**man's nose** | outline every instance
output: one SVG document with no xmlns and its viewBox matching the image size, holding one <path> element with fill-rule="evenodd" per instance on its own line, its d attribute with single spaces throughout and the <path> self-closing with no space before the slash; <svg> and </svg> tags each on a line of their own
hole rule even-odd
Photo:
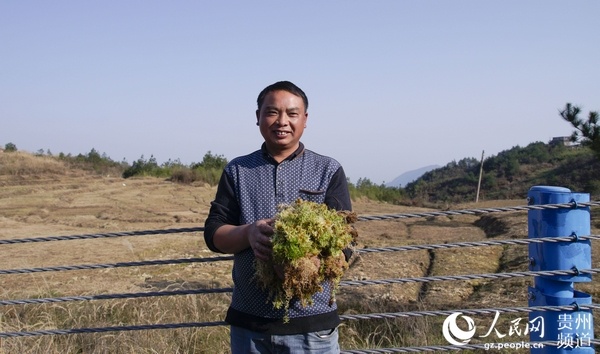
<svg viewBox="0 0 600 354">
<path fill-rule="evenodd" d="M 284 113 L 278 116 L 277 122 L 280 126 L 284 126 L 288 125 L 289 120 L 289 116 L 288 118 L 287 114 Z"/>
</svg>

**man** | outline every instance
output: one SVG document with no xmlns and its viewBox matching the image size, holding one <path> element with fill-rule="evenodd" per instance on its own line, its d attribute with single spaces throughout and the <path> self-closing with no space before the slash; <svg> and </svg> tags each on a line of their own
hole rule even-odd
<svg viewBox="0 0 600 354">
<path fill-rule="evenodd" d="M 291 82 L 281 81 L 267 87 L 258 95 L 256 117 L 260 132 L 264 139 L 261 149 L 250 154 L 233 159 L 225 168 L 220 180 L 216 196 L 205 224 L 205 241 L 210 249 L 217 252 L 234 254 L 234 265 L 232 273 L 234 289 L 226 320 L 231 326 L 231 349 L 233 353 L 339 353 L 337 326 L 340 322 L 335 303 L 329 305 L 330 283 L 323 283 L 323 291 L 313 296 L 313 304 L 305 307 L 298 301 L 292 301 L 289 310 L 289 322 L 284 323 L 284 309 L 274 309 L 268 292 L 261 289 L 253 278 L 255 273 L 255 259 L 269 261 L 272 251 L 271 236 L 273 232 L 272 222 L 279 204 L 290 204 L 299 198 L 325 204 L 337 210 L 351 210 L 351 204 L 344 170 L 336 160 L 310 151 L 300 142 L 308 119 L 308 100 L 304 92 Z"/>
</svg>

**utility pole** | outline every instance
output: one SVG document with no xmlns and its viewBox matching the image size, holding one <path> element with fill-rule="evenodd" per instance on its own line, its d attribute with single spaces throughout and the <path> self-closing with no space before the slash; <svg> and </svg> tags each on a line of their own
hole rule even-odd
<svg viewBox="0 0 600 354">
<path fill-rule="evenodd" d="M 478 203 L 479 196 L 481 184 L 483 169 L 484 149 L 482 152 L 480 167 L 480 170 L 478 184 L 476 198 L 475 203 Z"/>
</svg>

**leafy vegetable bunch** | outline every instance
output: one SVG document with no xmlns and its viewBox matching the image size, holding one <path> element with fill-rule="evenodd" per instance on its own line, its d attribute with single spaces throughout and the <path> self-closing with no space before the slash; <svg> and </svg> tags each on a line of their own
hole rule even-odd
<svg viewBox="0 0 600 354">
<path fill-rule="evenodd" d="M 312 304 L 312 295 L 323 290 L 321 284 L 325 281 L 331 281 L 330 305 L 335 301 L 335 293 L 344 271 L 348 266 L 343 250 L 352 246 L 353 241 L 357 235 L 355 230 L 350 224 L 356 221 L 356 214 L 347 211 L 341 212 L 329 208 L 325 205 L 298 199 L 295 203 L 288 205 L 281 205 L 275 218 L 274 227 L 275 232 L 272 238 L 273 248 L 272 259 L 268 262 L 257 260 L 256 269 L 256 277 L 259 284 L 271 293 L 274 307 L 278 309 L 284 308 L 286 312 L 286 322 L 290 303 L 294 299 L 298 299 L 302 305 Z"/>
</svg>

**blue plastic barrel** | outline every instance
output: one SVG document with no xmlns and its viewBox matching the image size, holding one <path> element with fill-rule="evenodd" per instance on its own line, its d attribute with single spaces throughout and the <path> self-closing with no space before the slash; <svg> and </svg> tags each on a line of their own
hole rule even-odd
<svg viewBox="0 0 600 354">
<path fill-rule="evenodd" d="M 591 231 L 590 207 L 580 207 L 577 203 L 590 202 L 589 194 L 581 193 L 572 193 L 568 188 L 549 186 L 533 186 L 528 193 L 529 205 L 572 204 L 570 208 L 559 207 L 528 210 L 528 235 L 530 239 L 546 237 L 571 237 L 570 241 L 534 243 L 529 243 L 530 269 L 536 271 L 552 271 L 556 270 L 575 271 L 574 275 L 547 275 L 534 277 L 534 287 L 529 287 L 529 306 L 573 306 L 575 310 L 555 311 L 532 311 L 529 316 L 530 322 L 543 323 L 543 331 L 530 331 L 531 342 L 546 341 L 555 342 L 555 346 L 547 345 L 543 348 L 530 349 L 530 353 L 594 353 L 594 348 L 589 344 L 593 337 L 593 318 L 591 310 L 580 310 L 577 305 L 591 304 L 592 300 L 590 295 L 574 289 L 574 283 L 591 281 L 591 274 L 577 274 L 577 270 L 591 269 L 591 240 L 581 240 L 578 236 L 589 236 Z"/>
</svg>

